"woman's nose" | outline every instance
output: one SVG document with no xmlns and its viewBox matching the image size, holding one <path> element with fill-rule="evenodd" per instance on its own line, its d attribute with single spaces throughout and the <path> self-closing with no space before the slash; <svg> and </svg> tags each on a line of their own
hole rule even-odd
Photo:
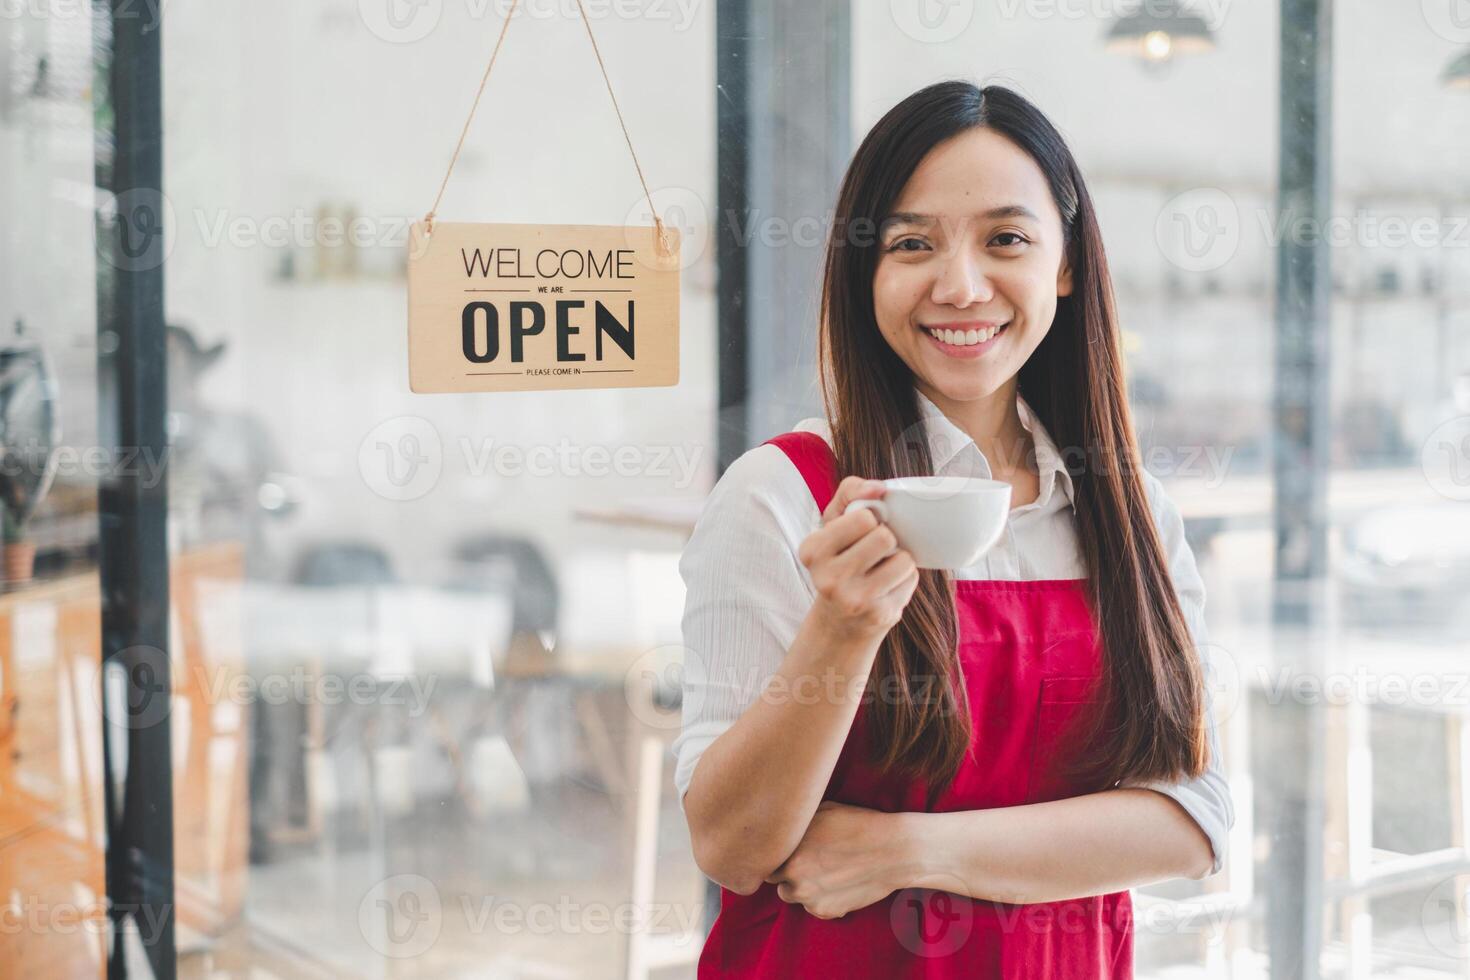
<svg viewBox="0 0 1470 980">
<path fill-rule="evenodd" d="M 944 264 L 931 290 L 931 300 L 936 303 L 961 308 L 988 300 L 993 294 L 993 288 L 979 264 L 967 250 L 959 249 L 952 254 Z"/>
</svg>

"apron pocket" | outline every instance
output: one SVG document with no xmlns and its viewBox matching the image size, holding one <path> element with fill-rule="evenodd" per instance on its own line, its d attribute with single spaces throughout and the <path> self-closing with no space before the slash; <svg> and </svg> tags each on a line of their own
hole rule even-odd
<svg viewBox="0 0 1470 980">
<path fill-rule="evenodd" d="M 1096 703 L 1095 690 L 1098 679 L 1091 675 L 1042 677 L 1028 777 L 1027 803 L 1045 802 L 1079 795 L 1087 790 L 1075 777 L 1068 777 L 1064 770 L 1075 754 L 1071 730 L 1088 708 Z"/>
</svg>

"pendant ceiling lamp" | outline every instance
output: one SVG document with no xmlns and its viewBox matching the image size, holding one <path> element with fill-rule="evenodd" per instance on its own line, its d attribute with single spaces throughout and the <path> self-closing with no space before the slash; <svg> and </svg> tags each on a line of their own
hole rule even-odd
<svg viewBox="0 0 1470 980">
<path fill-rule="evenodd" d="M 1184 8 L 1177 0 L 1149 0 L 1132 11 L 1120 17 L 1110 29 L 1106 39 L 1106 50 L 1134 55 L 1151 64 L 1164 63 L 1180 53 L 1199 53 L 1214 50 L 1215 42 L 1212 32 L 1202 16 Z"/>
</svg>

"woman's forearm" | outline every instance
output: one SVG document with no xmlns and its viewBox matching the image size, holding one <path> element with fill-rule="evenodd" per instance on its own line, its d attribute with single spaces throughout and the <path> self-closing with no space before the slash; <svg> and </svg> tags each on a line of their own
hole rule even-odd
<svg viewBox="0 0 1470 980">
<path fill-rule="evenodd" d="M 1052 802 L 986 810 L 903 813 L 896 846 L 902 850 L 903 887 L 935 888 L 985 900 L 1015 903 L 1047 902 L 1109 893 L 1178 877 L 1202 878 L 1214 864 L 1210 840 L 1182 807 L 1163 793 L 1133 788 L 1112 790 Z"/>
<path fill-rule="evenodd" d="M 847 634 L 823 615 L 819 603 L 803 622 L 783 662 L 754 703 L 701 754 L 684 800 L 696 861 L 708 877 L 740 893 L 750 893 L 795 850 L 820 803 L 852 724 L 882 636 Z"/>
</svg>

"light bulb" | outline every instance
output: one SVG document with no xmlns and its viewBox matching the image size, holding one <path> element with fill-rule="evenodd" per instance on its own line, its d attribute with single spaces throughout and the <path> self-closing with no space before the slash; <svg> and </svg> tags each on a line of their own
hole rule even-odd
<svg viewBox="0 0 1470 980">
<path fill-rule="evenodd" d="M 1160 61 L 1169 58 L 1174 44 L 1169 34 L 1165 31 L 1155 30 L 1147 33 L 1143 39 L 1143 47 L 1145 56 L 1151 60 Z"/>
</svg>

